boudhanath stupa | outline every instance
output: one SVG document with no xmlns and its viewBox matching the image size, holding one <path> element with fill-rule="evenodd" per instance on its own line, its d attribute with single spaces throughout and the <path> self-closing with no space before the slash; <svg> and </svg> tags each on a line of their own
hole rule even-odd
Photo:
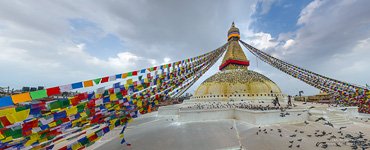
<svg viewBox="0 0 370 150">
<path fill-rule="evenodd" d="M 262 74 L 248 69 L 249 61 L 239 44 L 240 34 L 234 22 L 228 32 L 227 39 L 229 45 L 219 68 L 219 72 L 206 79 L 195 91 L 194 96 L 180 104 L 159 107 L 158 111 L 139 116 L 129 123 L 125 132 L 125 139 L 130 145 L 121 144 L 119 134 L 122 128 L 117 128 L 103 136 L 102 138 L 87 149 L 110 150 L 116 149 L 143 150 L 147 149 L 168 150 L 202 150 L 225 149 L 272 150 L 295 149 L 353 149 L 353 141 L 368 143 L 365 139 L 369 137 L 370 125 L 367 121 L 369 116 L 359 114 L 356 107 L 336 107 L 325 104 L 317 104 L 292 101 L 292 105 L 288 105 L 288 96 L 284 94 L 277 84 Z M 273 104 L 274 99 L 278 99 L 280 106 Z"/>
</svg>

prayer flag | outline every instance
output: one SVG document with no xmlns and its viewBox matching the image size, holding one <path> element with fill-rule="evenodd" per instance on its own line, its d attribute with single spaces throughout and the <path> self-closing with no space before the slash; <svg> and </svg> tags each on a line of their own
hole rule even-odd
<svg viewBox="0 0 370 150">
<path fill-rule="evenodd" d="M 73 83 L 72 85 L 72 89 L 76 89 L 81 88 L 83 87 L 83 83 L 81 82 L 76 82 L 78 83 Z"/>
<path fill-rule="evenodd" d="M 122 74 L 122 79 L 125 79 L 128 75 L 129 74 L 126 73 Z"/>
<path fill-rule="evenodd" d="M 12 98 L 9 96 L 4 97 L 0 98 L 0 107 L 12 106 L 13 104 Z M 0 115 L 1 117 L 1 113 Z"/>
<path fill-rule="evenodd" d="M 46 90 L 38 90 L 36 91 L 30 92 L 30 94 L 33 100 L 34 99 L 38 99 L 47 97 L 47 95 Z"/>
<path fill-rule="evenodd" d="M 89 87 L 93 86 L 93 81 L 91 80 L 86 80 L 88 81 L 84 81 L 84 87 Z"/>
<path fill-rule="evenodd" d="M 101 79 L 101 83 L 104 83 L 109 81 L 109 77 L 107 76 L 108 77 L 104 77 Z"/>
<path fill-rule="evenodd" d="M 122 78 L 122 74 L 117 74 L 116 77 L 116 79 L 121 79 Z"/>
<path fill-rule="evenodd" d="M 116 76 L 109 76 L 109 81 L 115 81 L 116 80 Z"/>
<path fill-rule="evenodd" d="M 46 89 L 47 91 L 47 95 L 49 96 L 61 94 L 60 88 L 58 87 L 54 87 Z"/>
<path fill-rule="evenodd" d="M 59 86 L 60 90 L 60 92 L 67 92 L 72 90 L 72 85 L 70 84 L 66 85 Z"/>
<path fill-rule="evenodd" d="M 32 100 L 30 96 L 29 92 L 25 92 L 27 93 L 22 93 L 14 95 L 11 96 L 13 103 L 15 104 L 23 102 L 31 101 Z"/>
<path fill-rule="evenodd" d="M 99 84 L 101 80 L 101 78 L 96 78 L 98 79 L 94 79 L 94 81 L 95 85 Z"/>
</svg>

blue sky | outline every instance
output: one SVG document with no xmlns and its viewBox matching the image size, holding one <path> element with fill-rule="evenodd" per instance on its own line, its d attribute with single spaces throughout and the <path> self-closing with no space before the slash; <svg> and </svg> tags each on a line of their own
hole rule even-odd
<svg viewBox="0 0 370 150">
<path fill-rule="evenodd" d="M 293 32 L 293 31 L 297 30 L 299 26 L 297 26 L 297 21 L 303 8 L 305 8 L 313 0 L 308 0 L 288 1 L 279 0 L 273 3 L 272 3 L 268 12 L 263 12 L 263 2 L 258 2 L 256 6 L 256 13 L 253 14 L 252 17 L 254 20 L 250 27 L 254 32 L 264 32 L 269 33 L 276 38 L 281 33 Z"/>
<path fill-rule="evenodd" d="M 253 0 L 249 1 L 239 0 L 228 1 L 224 0 L 185 1 L 167 0 L 152 1 L 148 0 L 136 1 L 98 1 L 94 2 L 67 0 L 59 2 L 41 0 L 38 4 L 26 1 L 0 1 L 0 65 L 7 72 L 0 74 L 0 86 L 8 86 L 18 88 L 25 86 L 37 86 L 42 85 L 48 87 L 66 84 L 88 79 L 130 71 L 196 56 L 212 50 L 226 43 L 226 34 L 233 20 L 241 32 L 242 40 L 281 59 L 326 76 L 356 84 L 362 84 L 369 83 L 370 72 L 368 68 L 370 52 L 370 16 L 369 1 L 325 0 L 302 0 L 298 1 L 284 0 Z M 257 62 L 253 55 L 244 49 L 251 64 L 250 69 L 262 73 L 277 83 L 284 93 L 294 95 L 300 90 L 304 90 L 306 94 L 315 94 L 319 91 L 299 81 L 260 61 Z M 218 71 L 219 61 L 188 91 L 193 92 L 199 84 Z"/>
</svg>

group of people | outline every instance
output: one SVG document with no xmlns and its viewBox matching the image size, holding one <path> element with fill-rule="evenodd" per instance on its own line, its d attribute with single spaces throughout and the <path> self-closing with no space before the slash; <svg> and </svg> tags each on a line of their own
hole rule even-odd
<svg viewBox="0 0 370 150">
<path fill-rule="evenodd" d="M 244 109 L 260 111 L 273 110 L 279 110 L 283 108 L 279 106 L 274 106 L 267 104 L 261 105 L 263 104 L 259 104 L 247 102 L 203 102 L 201 103 L 196 103 L 193 105 L 188 106 L 180 109 L 188 109 L 203 110 L 222 109 L 236 109 L 234 108 L 240 109 Z"/>
</svg>

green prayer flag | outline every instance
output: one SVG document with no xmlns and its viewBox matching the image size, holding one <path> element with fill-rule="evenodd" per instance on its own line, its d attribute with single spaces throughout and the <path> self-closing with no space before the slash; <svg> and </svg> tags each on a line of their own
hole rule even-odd
<svg viewBox="0 0 370 150">
<path fill-rule="evenodd" d="M 132 72 L 129 72 L 128 75 L 128 77 L 131 77 L 132 76 Z"/>
<path fill-rule="evenodd" d="M 61 102 L 59 101 L 55 101 L 50 103 L 49 102 L 49 106 L 51 110 L 61 108 Z"/>
<path fill-rule="evenodd" d="M 62 108 L 66 108 L 66 107 L 70 106 L 70 102 L 67 98 L 66 100 L 61 100 L 61 106 Z"/>
<path fill-rule="evenodd" d="M 98 78 L 93 80 L 95 84 L 99 84 L 101 80 L 101 78 Z"/>
<path fill-rule="evenodd" d="M 119 92 L 117 93 L 116 94 L 117 99 L 123 99 L 123 97 L 122 93 Z"/>
<path fill-rule="evenodd" d="M 31 92 L 30 93 L 32 99 L 38 99 L 48 97 L 47 94 L 46 90 L 45 89 L 43 90 L 39 90 Z"/>
</svg>

